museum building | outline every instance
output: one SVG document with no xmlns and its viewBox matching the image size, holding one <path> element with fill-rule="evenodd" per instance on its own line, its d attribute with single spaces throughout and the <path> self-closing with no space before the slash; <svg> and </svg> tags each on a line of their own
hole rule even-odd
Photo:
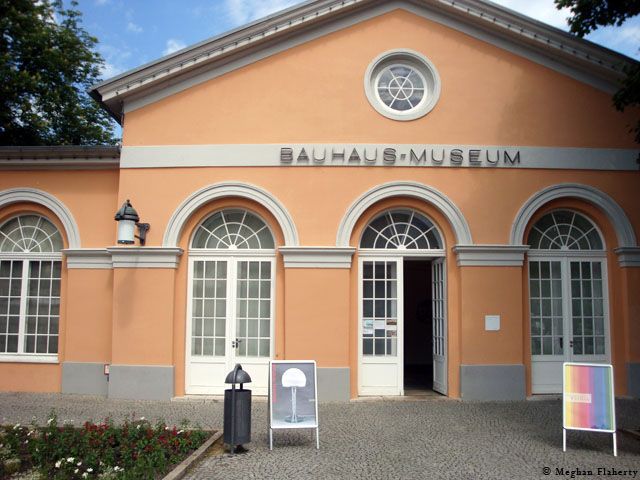
<svg viewBox="0 0 640 480">
<path fill-rule="evenodd" d="M 320 400 L 432 392 L 465 400 L 506 400 L 562 391 L 561 365 L 566 361 L 612 363 L 616 395 L 640 397 L 640 151 L 628 129 L 637 119 L 637 111 L 616 112 L 611 99 L 632 59 L 482 0 L 313 0 L 153 61 L 95 86 L 90 94 L 123 126 L 122 147 L 5 147 L 0 150 L 0 390 L 103 395 L 118 398 L 158 399 L 223 393 L 225 375 L 238 362 L 251 374 L 253 394 L 266 395 L 269 359 L 316 360 Z"/>
</svg>

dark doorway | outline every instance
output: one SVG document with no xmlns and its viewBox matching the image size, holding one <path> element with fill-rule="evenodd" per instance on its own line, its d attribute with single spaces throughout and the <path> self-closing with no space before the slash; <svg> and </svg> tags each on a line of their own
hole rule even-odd
<svg viewBox="0 0 640 480">
<path fill-rule="evenodd" d="M 432 390 L 433 386 L 432 305 L 432 275 L 431 262 L 427 260 L 404 260 L 404 384 L 405 394 L 409 394 Z"/>
</svg>

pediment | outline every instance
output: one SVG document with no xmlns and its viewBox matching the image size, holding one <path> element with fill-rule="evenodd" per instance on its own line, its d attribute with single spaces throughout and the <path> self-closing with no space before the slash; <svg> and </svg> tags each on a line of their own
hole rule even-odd
<svg viewBox="0 0 640 480">
<path fill-rule="evenodd" d="M 381 1 L 371 0 L 316 0 L 299 5 L 202 42 L 98 84 L 90 92 L 119 122 L 124 113 L 144 106 L 257 61 L 398 9 L 404 10 L 531 60 L 608 93 L 614 92 L 618 87 L 624 65 L 634 60 L 494 4 L 479 0 L 442 1 L 428 0 Z"/>
</svg>

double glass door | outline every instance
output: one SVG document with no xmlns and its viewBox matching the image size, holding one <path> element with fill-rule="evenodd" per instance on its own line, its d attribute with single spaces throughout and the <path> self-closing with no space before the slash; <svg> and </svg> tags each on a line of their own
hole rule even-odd
<svg viewBox="0 0 640 480">
<path fill-rule="evenodd" d="M 383 257 L 367 258 L 363 256 L 359 261 L 360 280 L 359 305 L 359 395 L 404 395 L 404 259 L 400 257 Z M 431 286 L 425 281 L 424 288 L 431 291 L 432 309 L 433 379 L 433 389 L 443 394 L 447 394 L 446 324 L 446 291 L 445 258 L 438 258 L 431 261 Z"/>
<path fill-rule="evenodd" d="M 529 260 L 530 330 L 532 365 L 532 393 L 560 393 L 562 389 L 562 363 L 567 361 L 596 363 L 609 361 L 610 356 L 606 274 L 606 264 L 604 259 L 583 257 L 577 258 L 550 258 L 534 258 Z"/>
<path fill-rule="evenodd" d="M 226 375 L 239 362 L 252 378 L 251 390 L 258 395 L 267 393 L 268 363 L 273 353 L 274 259 L 268 258 L 203 257 L 190 259 L 190 283 L 187 334 L 187 355 L 186 390 L 188 394 L 221 394 L 227 387 L 224 383 Z"/>
</svg>

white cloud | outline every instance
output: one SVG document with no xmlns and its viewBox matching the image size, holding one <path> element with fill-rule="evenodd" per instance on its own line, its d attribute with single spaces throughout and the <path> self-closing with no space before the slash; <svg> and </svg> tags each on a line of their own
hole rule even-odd
<svg viewBox="0 0 640 480">
<path fill-rule="evenodd" d="M 109 62 L 105 62 L 101 70 L 101 75 L 102 79 L 108 79 L 113 77 L 123 72 L 125 69 L 121 67 L 118 67 Z"/>
<path fill-rule="evenodd" d="M 277 11 L 282 10 L 299 2 L 301 0 L 224 0 L 224 7 L 231 21 L 237 26 L 268 15 Z"/>
<path fill-rule="evenodd" d="M 185 43 L 177 39 L 171 39 L 167 40 L 166 45 L 166 47 L 163 52 L 163 55 L 168 55 L 182 49 L 186 47 Z"/>
<path fill-rule="evenodd" d="M 586 37 L 589 40 L 599 44 L 604 45 L 611 49 L 618 51 L 633 58 L 640 59 L 640 19 L 635 19 L 631 20 L 619 27 L 612 27 L 612 26 L 601 28 Z"/>
<path fill-rule="evenodd" d="M 570 11 L 567 9 L 558 10 L 552 0 L 492 0 L 496 3 L 527 16 L 561 29 L 568 30 L 567 19 L 570 15 Z"/>
<path fill-rule="evenodd" d="M 108 4 L 110 0 L 95 0 L 95 4 L 99 6 L 102 6 Z"/>
<path fill-rule="evenodd" d="M 131 50 L 124 48 L 118 48 L 108 44 L 103 43 L 98 45 L 98 49 L 105 60 L 101 73 L 102 79 L 107 79 L 117 75 L 131 68 L 132 54 Z"/>
<path fill-rule="evenodd" d="M 143 32 L 143 28 L 140 26 L 130 21 L 127 24 L 127 30 L 134 33 L 141 33 Z"/>
</svg>

